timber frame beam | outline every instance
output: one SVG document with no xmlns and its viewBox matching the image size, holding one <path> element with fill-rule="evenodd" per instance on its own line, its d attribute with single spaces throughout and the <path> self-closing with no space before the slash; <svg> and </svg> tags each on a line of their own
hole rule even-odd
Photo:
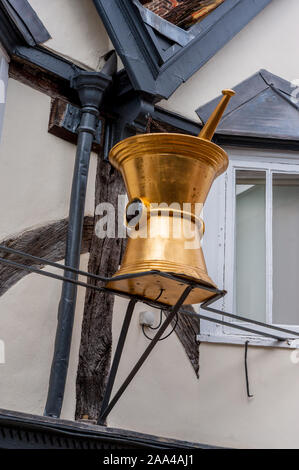
<svg viewBox="0 0 299 470">
<path fill-rule="evenodd" d="M 173 58 L 165 60 L 165 65 L 161 67 L 160 58 L 151 78 L 142 69 L 124 61 L 127 71 L 118 72 L 111 80 L 111 93 L 106 95 L 95 126 L 85 126 L 84 133 L 88 127 L 88 134 L 92 130 L 93 137 L 89 146 L 98 153 L 104 148 L 104 159 L 106 161 L 111 147 L 119 141 L 129 136 L 149 131 L 151 122 L 156 122 L 157 126 L 169 127 L 183 133 L 198 135 L 202 125 L 156 106 L 162 97 L 169 97 L 177 87 L 208 60 L 207 50 L 194 69 L 192 62 L 194 47 L 198 47 L 199 37 L 203 45 L 213 33 L 215 24 L 210 23 L 204 34 L 198 34 L 197 38 L 191 38 Z M 11 55 L 12 61 L 12 72 L 24 79 L 21 71 L 28 73 L 27 84 L 30 84 L 30 74 L 42 74 L 44 80 L 39 82 L 44 91 L 52 96 L 54 100 L 50 122 L 49 131 L 62 138 L 73 141 L 77 139 L 78 126 L 82 116 L 79 106 L 79 100 L 71 86 L 74 77 L 85 73 L 80 67 L 39 46 L 28 43 L 7 17 L 3 14 L 0 18 L 0 41 Z M 215 141 L 223 145 L 238 145 L 261 147 L 273 146 L 273 140 L 243 138 L 242 143 L 238 137 L 216 134 Z M 64 391 L 58 397 L 53 395 L 46 413 L 55 416 L 59 416 Z M 232 15 L 238 11 L 230 8 L 218 17 L 220 28 L 225 16 L 226 20 Z M 258 11 L 267 4 L 272 0 L 262 0 L 259 5 Z M 102 140 L 103 117 L 105 121 L 105 138 Z M 105 353 L 109 364 L 109 340 Z M 275 142 L 276 147 L 285 146 L 286 142 Z M 94 310 L 94 299 L 90 300 L 89 308 Z M 111 172 L 104 160 L 106 171 L 111 178 Z M 242 17 L 237 27 L 241 27 L 242 22 L 249 20 Z M 66 277 L 65 281 L 70 290 L 71 281 Z M 237 0 L 236 4 L 240 7 L 245 0 Z M 110 329 L 110 319 L 107 314 L 107 329 Z M 288 141 L 287 145 L 294 146 L 299 144 Z M 80 257 L 80 247 L 77 246 L 77 256 Z M 147 29 L 146 37 L 153 38 Z M 256 1 L 249 1 L 252 6 L 257 5 Z M 212 55 L 217 51 L 213 49 L 208 51 Z M 145 78 L 144 83 L 140 82 L 143 73 Z M 102 420 L 107 414 L 103 408 Z M 78 258 L 76 263 L 70 263 L 76 268 L 78 264 Z M 232 5 L 231 0 L 227 0 L 226 5 Z M 82 229 L 84 211 L 81 215 Z M 230 38 L 224 37 L 223 44 Z M 194 367 L 198 374 L 196 361 Z M 148 55 L 145 45 L 144 54 Z M 111 0 L 107 5 L 114 4 Z M 217 16 L 222 12 L 218 9 Z M 109 313 L 113 306 L 111 302 Z M 140 74 L 139 79 L 135 72 Z M 123 3 L 118 1 L 117 5 Z"/>
<path fill-rule="evenodd" d="M 17 1 L 19 0 L 0 0 L 0 42 L 4 47 L 8 53 L 12 53 L 17 45 L 22 44 L 30 46 L 35 46 L 44 42 L 51 38 L 49 33 L 27 0 Z"/>
<path fill-rule="evenodd" d="M 0 410 L 0 449 L 43 449 L 88 450 L 115 451 L 115 449 L 150 449 L 158 451 L 171 449 L 175 450 L 179 449 L 183 450 L 206 449 L 217 448 L 208 445 L 177 440 L 144 434 L 122 429 L 109 428 L 95 425 L 85 421 L 76 422 L 32 415 L 13 411 Z M 95 452 L 94 456 L 97 460 L 94 464 L 98 464 L 98 453 Z"/>
<path fill-rule="evenodd" d="M 235 19 L 232 23 L 237 30 L 231 31 L 229 37 L 221 39 L 220 47 L 267 5 L 272 0 L 263 0 L 259 2 L 252 0 L 227 0 L 204 20 L 187 31 L 182 30 L 177 33 L 177 45 L 181 50 L 175 50 L 172 58 L 164 58 L 165 63 L 162 68 L 157 68 L 157 84 L 149 87 L 148 74 L 144 74 L 144 84 L 137 76 L 140 71 L 138 67 L 134 67 L 128 63 L 130 56 L 127 52 L 127 41 L 123 50 L 119 48 L 120 43 L 114 44 L 124 62 L 126 69 L 119 72 L 114 76 L 113 93 L 114 101 L 108 94 L 105 103 L 105 111 L 100 113 L 104 117 L 108 116 L 106 123 L 105 158 L 107 158 L 109 147 L 120 139 L 138 132 L 144 132 L 149 117 L 156 121 L 170 125 L 180 131 L 196 136 L 201 128 L 201 124 L 158 107 L 157 104 L 164 95 L 169 97 L 172 92 L 196 70 L 190 70 L 185 63 L 194 47 L 198 47 L 198 42 L 206 39 L 207 35 L 215 33 L 214 29 L 227 30 L 221 26 L 223 22 L 228 22 L 232 14 Z M 11 57 L 10 73 L 13 78 L 21 79 L 23 68 L 24 75 L 29 75 L 27 82 L 30 86 L 30 76 L 37 72 L 46 78 L 41 90 L 55 97 L 61 97 L 76 106 L 80 104 L 70 84 L 73 77 L 83 70 L 70 61 L 40 46 L 38 42 L 46 40 L 48 33 L 37 18 L 34 26 L 35 44 L 23 35 L 17 17 L 14 23 L 3 6 L 13 1 L 0 0 L 0 42 Z M 151 16 L 137 1 L 132 2 L 94 0 L 94 1 L 112 39 L 115 29 L 115 20 L 120 17 L 125 28 L 132 28 L 132 18 L 136 20 L 144 45 L 140 64 L 144 62 L 144 55 L 149 53 L 149 47 L 158 47 L 149 28 L 153 27 Z M 279 139 L 268 139 L 256 137 L 238 136 L 216 133 L 214 142 L 220 145 L 262 148 L 274 148 L 292 150 L 299 150 L 298 142 Z M 216 51 L 211 51 L 205 59 L 196 66 L 198 70 Z M 115 6 L 109 23 L 106 9 Z M 158 84 L 171 88 L 165 94 Z M 66 138 L 76 139 L 71 130 Z M 177 84 L 173 84 L 172 79 L 182 78 Z M 170 36 L 175 35 L 175 28 L 171 28 Z M 178 68 L 179 73 L 175 73 L 174 67 Z M 39 76 L 34 82 L 41 81 Z M 137 45 L 132 44 L 133 50 Z"/>
<path fill-rule="evenodd" d="M 196 72 L 245 26 L 273 0 L 227 0 L 200 22 L 186 31 L 166 22 L 156 15 L 152 15 L 137 0 L 93 0 L 96 7 L 116 50 L 123 62 L 135 90 L 154 95 L 158 101 L 162 98 L 168 99 L 180 85 L 186 81 Z M 122 28 L 118 28 L 121 23 Z M 164 44 L 168 44 L 168 49 Z"/>
</svg>

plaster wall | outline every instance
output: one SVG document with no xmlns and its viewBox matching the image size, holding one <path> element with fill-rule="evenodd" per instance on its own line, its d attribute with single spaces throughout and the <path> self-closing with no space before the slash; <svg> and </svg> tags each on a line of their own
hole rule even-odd
<svg viewBox="0 0 299 470">
<path fill-rule="evenodd" d="M 298 402 L 299 377 L 297 365 L 290 360 L 291 350 L 252 347 L 249 351 L 249 369 L 251 389 L 255 398 L 248 399 L 246 393 L 244 367 L 244 348 L 239 346 L 200 344 L 200 380 L 196 379 L 194 372 L 179 341 L 173 334 L 168 340 L 159 344 L 113 411 L 109 419 L 109 425 L 149 433 L 222 446 L 250 448 L 295 448 L 299 447 Z M 7 104 L 1 145 L 0 202 L 0 239 L 67 216 L 75 147 L 47 133 L 50 104 L 50 98 L 13 80 L 9 80 Z M 0 366 L 0 408 L 42 414 L 45 401 L 52 355 L 58 305 L 61 283 L 32 274 L 27 276 L 0 298 L 0 337 L 6 344 L 6 363 Z M 195 119 L 194 108 L 215 97 L 223 87 L 231 87 L 263 67 L 290 80 L 298 76 L 298 68 L 293 56 L 293 45 L 298 43 L 297 19 L 299 8 L 297 0 L 289 0 L 287 10 L 282 8 L 283 0 L 274 0 L 269 6 L 199 72 L 176 92 L 165 106 Z M 50 9 L 62 1 L 42 2 L 29 0 L 54 37 L 53 49 L 95 69 L 101 49 L 94 51 L 93 38 L 82 36 L 76 47 L 69 43 L 67 51 L 62 49 L 61 31 L 65 30 Z M 80 288 L 66 397 L 62 417 L 73 419 L 75 403 L 75 378 L 77 366 L 84 293 Z M 139 304 L 133 319 L 116 386 L 120 384 L 148 343 L 138 323 L 138 312 L 145 307 Z M 73 40 L 74 24 L 80 24 L 80 7 L 86 3 L 75 0 L 64 0 L 63 4 L 70 23 L 70 36 Z M 127 303 L 117 298 L 114 310 L 113 326 L 114 348 Z M 94 209 L 94 188 L 96 157 L 92 156 L 86 214 L 92 214 Z M 88 256 L 82 257 L 82 269 L 86 268 Z M 92 31 L 94 18 L 90 18 L 88 29 Z M 57 21 L 57 36 L 53 32 L 55 28 L 53 15 Z M 74 1 L 78 3 L 77 8 L 69 8 Z M 278 34 L 285 30 L 289 34 Z"/>
<path fill-rule="evenodd" d="M 29 2 L 49 32 L 52 38 L 42 45 L 43 46 L 87 69 L 98 70 L 102 56 L 112 49 L 109 38 L 94 5 L 92 0 L 53 0 L 49 1 L 41 0 L 29 0 Z"/>
<path fill-rule="evenodd" d="M 0 240 L 19 234 L 31 228 L 36 228 L 67 217 L 75 158 L 76 146 L 47 133 L 51 99 L 42 93 L 9 78 L 3 130 L 0 151 Z M 5 364 L 0 364 L 0 408 L 28 412 L 42 415 L 45 404 L 54 343 L 61 286 L 61 282 L 32 274 L 26 276 L 0 298 L 0 338 L 5 344 Z M 81 323 L 85 294 L 85 289 L 79 288 L 70 365 L 62 416 L 73 420 L 75 407 L 75 386 L 81 330 Z M 85 211 L 87 215 L 94 215 L 94 197 L 97 156 L 92 153 Z M 88 255 L 83 255 L 81 268 L 86 270 L 88 262 Z M 47 267 L 52 272 L 62 273 Z"/>
<path fill-rule="evenodd" d="M 76 146 L 52 135 L 47 132 L 52 98 L 12 79 L 8 80 L 7 98 L 0 151 L 1 170 L 0 175 L 0 200 L 4 202 L 0 206 L 0 240 L 25 230 L 68 217 L 69 203 L 75 157 Z M 96 155 L 92 154 L 89 177 L 88 192 L 86 200 L 86 215 L 94 215 L 94 196 L 96 165 Z"/>
<path fill-rule="evenodd" d="M 265 69 L 290 81 L 299 78 L 299 70 L 297 62 L 294 58 L 296 54 L 299 35 L 297 20 L 299 13 L 299 4 L 297 0 L 273 0 L 270 4 L 214 56 L 195 74 L 174 93 L 170 99 L 159 104 L 167 109 L 186 116 L 191 119 L 198 120 L 195 109 L 221 94 L 221 90 L 233 87 L 261 69 Z"/>
<path fill-rule="evenodd" d="M 196 379 L 184 352 L 176 337 L 172 336 L 165 342 L 160 343 L 111 414 L 109 424 L 121 427 L 214 445 L 241 448 L 299 448 L 298 365 L 291 361 L 292 350 L 261 347 L 250 347 L 248 356 L 250 386 L 255 398 L 247 399 L 244 365 L 244 346 L 202 343 L 200 347 L 200 380 Z M 220 51 L 198 72 L 187 82 L 180 87 L 169 100 L 158 104 L 170 110 L 196 120 L 194 109 L 219 95 L 222 89 L 232 87 L 263 68 L 288 80 L 299 78 L 299 67 L 293 57 L 299 38 L 297 19 L 299 12 L 299 3 L 295 0 L 286 3 L 281 0 L 273 0 L 257 17 Z M 136 317 L 132 325 L 125 355 L 127 362 L 122 365 L 121 374 L 123 379 L 130 369 L 134 357 L 138 356 L 146 345 Z M 218 240 L 214 235 L 215 248 L 207 258 L 208 272 L 216 279 L 215 259 Z M 114 333 L 120 329 L 120 308 L 114 314 Z"/>
<path fill-rule="evenodd" d="M 159 344 L 138 374 L 112 412 L 109 421 L 109 425 L 125 428 L 218 446 L 237 448 L 298 448 L 299 440 L 297 419 L 299 411 L 297 396 L 299 384 L 298 380 L 299 352 L 295 350 L 270 347 L 249 346 L 248 358 L 250 391 L 255 397 L 247 398 L 244 361 L 244 346 L 229 344 L 215 344 L 202 342 L 200 346 L 200 376 L 197 380 L 178 338 L 174 335 Z M 223 282 L 222 236 L 219 235 L 218 222 L 223 205 L 224 192 L 218 192 L 226 178 L 224 174 L 214 183 L 204 209 L 204 218 L 206 226 L 203 248 L 209 274 L 221 289 L 227 287 Z M 131 370 L 133 364 L 141 354 L 148 342 L 143 336 L 138 321 L 138 312 L 149 308 L 139 305 L 131 325 L 124 357 L 116 386 L 121 383 Z M 113 332 L 116 339 L 125 309 L 124 301 L 117 300 L 113 321 Z M 230 158 L 254 156 L 262 160 L 265 152 L 226 148 Z M 287 157 L 298 162 L 298 152 L 272 152 L 271 158 L 279 160 Z M 220 335 L 221 325 L 214 325 L 213 334 Z M 201 322 L 202 333 L 205 327 L 208 322 Z M 157 311 L 156 316 L 156 325 L 159 316 Z"/>
<path fill-rule="evenodd" d="M 244 365 L 244 347 L 232 345 L 200 344 L 200 376 L 198 380 L 177 338 L 175 334 L 167 340 L 160 343 L 140 371 L 110 415 L 109 425 L 122 428 L 212 445 L 234 448 L 299 448 L 299 427 L 298 423 L 299 407 L 298 401 L 299 379 L 298 372 L 299 364 L 294 364 L 291 360 L 292 351 L 272 348 L 250 347 L 248 356 L 250 387 L 254 398 L 247 399 Z M 124 356 L 115 388 L 121 384 L 148 343 L 142 334 L 138 321 L 138 311 L 144 310 L 144 306 L 138 306 L 131 325 Z M 115 307 L 113 333 L 118 334 L 125 307 L 119 299 Z"/>
<path fill-rule="evenodd" d="M 43 277 L 37 274 L 28 274 L 0 298 L 0 340 L 4 342 L 5 348 L 5 363 L 0 365 L 0 408 L 9 410 L 43 415 L 46 402 L 56 329 L 58 308 L 61 290 L 61 282 L 56 280 Z M 75 391 L 80 342 L 82 317 L 86 289 L 79 287 L 69 368 L 61 418 L 73 420 L 75 412 Z M 81 269 L 86 270 L 89 254 L 81 256 Z M 47 266 L 45 270 L 61 275 L 61 271 Z"/>
</svg>

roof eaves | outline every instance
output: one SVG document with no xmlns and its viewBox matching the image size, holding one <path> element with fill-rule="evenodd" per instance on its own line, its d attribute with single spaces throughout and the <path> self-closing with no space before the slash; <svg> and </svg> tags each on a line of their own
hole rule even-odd
<svg viewBox="0 0 299 470">
<path fill-rule="evenodd" d="M 35 46 L 45 42 L 52 37 L 51 36 L 27 0 L 0 0 L 0 5 L 11 26 L 11 28 L 15 30 L 18 36 L 22 39 L 24 43 L 30 46 Z"/>
<path fill-rule="evenodd" d="M 173 37 L 175 30 L 166 27 L 163 19 L 156 15 L 141 13 L 141 7 L 137 7 L 137 0 L 108 0 L 93 0 L 98 11 L 117 52 L 120 56 L 135 90 L 142 91 L 155 96 L 159 99 L 168 99 L 180 85 L 186 81 L 196 72 L 261 11 L 265 7 L 273 0 L 226 0 L 198 24 L 183 32 L 185 45 L 182 45 L 182 37 Z M 165 49 L 165 38 L 169 43 L 169 47 Z M 163 35 L 164 39 L 158 36 Z M 154 21 L 154 25 L 149 24 Z"/>
<path fill-rule="evenodd" d="M 57 438 L 61 437 L 65 440 L 70 439 L 73 445 L 77 448 L 78 444 L 77 440 L 86 442 L 90 441 L 97 442 L 100 446 L 105 445 L 106 450 L 110 446 L 121 448 L 175 449 L 207 449 L 215 447 L 207 445 L 149 435 L 127 430 L 111 428 L 85 423 L 38 416 L 4 410 L 0 410 L 0 430 L 11 429 L 18 432 L 12 433 L 0 433 L 0 448 L 4 449 L 11 445 L 10 439 L 15 440 L 14 447 L 19 448 L 30 447 L 30 431 L 34 432 L 33 446 L 37 448 L 50 446 L 54 441 L 53 437 Z M 53 438 L 47 439 L 47 435 Z"/>
</svg>

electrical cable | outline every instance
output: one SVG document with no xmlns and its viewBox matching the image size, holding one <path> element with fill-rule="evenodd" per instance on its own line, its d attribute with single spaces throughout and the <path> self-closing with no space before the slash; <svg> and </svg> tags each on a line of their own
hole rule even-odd
<svg viewBox="0 0 299 470">
<path fill-rule="evenodd" d="M 161 338 L 158 340 L 159 342 L 165 340 L 171 336 L 174 332 L 176 329 L 178 322 L 178 315 L 177 313 L 175 317 L 176 319 L 174 326 L 171 331 L 167 335 L 162 338 Z M 149 337 L 146 333 L 145 330 L 145 325 L 142 325 L 142 330 L 144 335 L 148 340 L 152 341 L 154 338 Z M 162 309 L 161 311 L 161 318 L 162 316 Z M 154 329 L 159 329 L 157 328 L 151 328 Z"/>
<path fill-rule="evenodd" d="M 162 323 L 163 318 L 162 314 L 163 315 L 162 309 L 160 309 L 160 319 L 159 323 L 156 327 L 148 326 L 148 328 L 154 331 L 154 330 L 158 330 L 160 327 Z M 157 301 L 158 301 L 163 293 L 163 291 L 166 289 L 161 289 L 160 293 L 156 299 L 154 300 Z"/>
<path fill-rule="evenodd" d="M 158 330 L 162 323 L 162 319 L 163 319 L 162 315 L 163 313 L 161 308 L 160 313 L 160 320 L 158 326 L 154 327 L 150 326 L 148 326 L 149 329 L 154 330 Z"/>
</svg>

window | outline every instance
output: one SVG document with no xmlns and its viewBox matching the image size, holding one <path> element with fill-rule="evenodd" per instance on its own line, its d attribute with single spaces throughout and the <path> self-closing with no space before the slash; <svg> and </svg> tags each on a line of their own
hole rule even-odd
<svg viewBox="0 0 299 470">
<path fill-rule="evenodd" d="M 229 168 L 226 174 L 216 180 L 204 210 L 204 216 L 207 227 L 211 224 L 207 231 L 203 246 L 210 275 L 219 287 L 228 290 L 228 295 L 216 307 L 241 316 L 271 324 L 281 325 L 299 332 L 299 155 L 289 153 L 285 154 L 261 152 L 256 157 L 252 153 L 237 155 L 234 150 L 231 155 Z M 207 322 L 202 322 L 201 334 L 221 336 L 225 339 L 243 337 L 245 333 L 229 327 L 215 326 Z M 216 256 L 214 246 L 218 246 Z"/>
<path fill-rule="evenodd" d="M 267 262 L 266 257 L 266 171 L 243 170 L 235 169 L 235 227 L 234 256 L 235 260 L 234 267 L 234 311 L 239 315 L 246 313 L 247 317 L 262 321 L 266 321 L 266 266 Z"/>
</svg>

